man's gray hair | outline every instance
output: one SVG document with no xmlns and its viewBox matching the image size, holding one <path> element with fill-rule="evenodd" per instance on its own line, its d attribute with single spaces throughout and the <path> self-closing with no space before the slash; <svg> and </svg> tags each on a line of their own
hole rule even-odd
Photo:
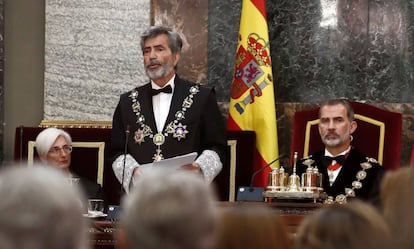
<svg viewBox="0 0 414 249">
<path fill-rule="evenodd" d="M 37 165 L 30 167 L 19 165 L 3 168 L 0 173 L 0 248 L 11 249 L 82 249 L 87 248 L 87 230 L 86 219 L 82 216 L 83 210 L 82 204 L 84 199 L 79 189 L 69 186 L 61 172 L 54 168 Z"/>
<path fill-rule="evenodd" d="M 183 45 L 182 39 L 178 33 L 172 29 L 168 27 L 162 26 L 153 26 L 151 27 L 142 33 L 141 38 L 141 48 L 143 51 L 144 47 L 145 41 L 150 38 L 151 38 L 164 34 L 168 36 L 168 41 L 169 47 L 171 50 L 172 54 L 180 53 Z"/>
<path fill-rule="evenodd" d="M 65 138 L 66 142 L 70 145 L 72 144 L 72 139 L 70 135 L 66 131 L 57 128 L 51 127 L 52 128 L 47 128 L 40 132 L 36 138 L 35 147 L 36 145 L 36 150 L 39 155 L 45 155 L 50 151 L 51 147 L 58 137 L 61 136 Z"/>
<path fill-rule="evenodd" d="M 121 226 L 125 232 L 126 240 L 130 248 L 151 249 L 200 249 L 211 248 L 212 238 L 214 234 L 216 226 L 217 208 L 215 203 L 216 197 L 210 185 L 206 182 L 197 174 L 184 171 L 153 171 L 140 176 L 130 195 L 126 196 L 123 202 L 123 212 L 121 215 Z"/>
</svg>

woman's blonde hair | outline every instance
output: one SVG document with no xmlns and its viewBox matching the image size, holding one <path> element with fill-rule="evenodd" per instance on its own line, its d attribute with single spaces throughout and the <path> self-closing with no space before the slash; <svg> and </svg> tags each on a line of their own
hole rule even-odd
<svg viewBox="0 0 414 249">
<path fill-rule="evenodd" d="M 227 207 L 222 207 L 221 209 L 215 249 L 242 249 L 246 248 L 263 249 L 287 249 L 292 248 L 292 241 L 289 236 L 287 229 L 280 216 L 276 211 L 269 207 L 259 206 L 239 205 L 241 206 Z"/>
<path fill-rule="evenodd" d="M 384 217 L 390 228 L 392 235 L 393 244 L 398 248 L 404 249 L 405 248 L 414 248 L 414 238 L 411 231 L 414 229 L 414 217 L 413 213 L 414 207 L 414 169 L 409 167 L 404 167 L 394 171 L 388 171 L 385 175 L 382 181 L 380 191 L 381 189 L 380 195 L 382 203 Z"/>
<path fill-rule="evenodd" d="M 307 217 L 299 227 L 296 242 L 297 248 L 302 249 L 384 249 L 388 248 L 390 237 L 389 229 L 384 219 L 378 210 L 371 205 L 358 200 L 354 200 L 346 204 L 336 204 L 322 208 L 315 213 Z"/>
</svg>

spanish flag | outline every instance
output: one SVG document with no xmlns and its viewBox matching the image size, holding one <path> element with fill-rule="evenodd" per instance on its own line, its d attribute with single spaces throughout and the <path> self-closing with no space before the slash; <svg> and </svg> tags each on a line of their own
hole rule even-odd
<svg viewBox="0 0 414 249">
<path fill-rule="evenodd" d="M 229 116 L 227 124 L 227 130 L 253 130 L 256 134 L 256 148 L 254 158 L 254 171 L 258 170 L 277 158 L 279 154 L 278 149 L 278 145 L 275 102 L 271 62 L 267 20 L 265 6 L 265 0 L 243 0 L 242 5 L 238 42 L 229 108 Z M 268 168 L 255 177 L 254 186 L 266 187 L 267 183 L 267 176 L 270 169 Z M 279 164 L 275 163 L 274 167 L 279 167 Z"/>
</svg>

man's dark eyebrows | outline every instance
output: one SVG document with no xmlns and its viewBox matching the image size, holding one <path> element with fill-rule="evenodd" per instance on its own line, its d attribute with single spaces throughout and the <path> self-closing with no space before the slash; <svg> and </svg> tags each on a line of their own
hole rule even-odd
<svg viewBox="0 0 414 249">
<path fill-rule="evenodd" d="M 164 48 L 164 46 L 160 44 L 159 45 L 151 46 L 147 46 L 142 49 L 145 50 L 150 50 L 152 48 L 157 48 L 155 49 Z"/>
<path fill-rule="evenodd" d="M 320 117 L 320 120 L 331 120 L 329 119 L 336 120 L 342 120 L 345 118 L 341 116 L 337 116 L 332 118 L 328 117 Z"/>
<path fill-rule="evenodd" d="M 156 45 L 153 47 L 157 49 L 162 48 L 166 48 L 164 46 L 160 44 L 161 45 Z"/>
</svg>

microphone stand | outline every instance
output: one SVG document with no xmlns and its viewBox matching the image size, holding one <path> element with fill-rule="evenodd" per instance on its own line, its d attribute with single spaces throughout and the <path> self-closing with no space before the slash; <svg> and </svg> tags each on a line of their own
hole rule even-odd
<svg viewBox="0 0 414 249">
<path fill-rule="evenodd" d="M 282 158 L 285 157 L 285 154 L 282 154 L 269 163 L 259 169 L 253 173 L 251 178 L 249 187 L 242 187 L 244 186 L 239 187 L 237 195 L 237 201 L 264 201 L 263 193 L 265 188 L 261 187 L 253 187 L 253 182 L 256 175 L 263 171 L 265 169 L 269 167 L 274 163 L 278 161 Z"/>
<path fill-rule="evenodd" d="M 130 128 L 128 124 L 127 127 L 125 131 L 125 142 L 124 146 L 123 163 L 122 174 L 121 179 L 121 183 L 120 192 L 121 196 L 125 193 L 123 186 L 124 182 L 124 178 L 126 163 L 126 158 L 128 146 L 129 135 L 130 133 Z"/>
<path fill-rule="evenodd" d="M 20 128 L 20 135 L 19 144 L 20 142 L 19 147 L 20 145 L 19 151 L 20 149 L 19 157 L 20 163 L 23 162 L 23 125 L 22 125 L 18 128 Z"/>
<path fill-rule="evenodd" d="M 269 163 L 253 173 L 253 174 L 250 181 L 250 186 L 249 191 L 252 192 L 253 190 L 253 183 L 254 179 L 258 173 L 262 172 L 262 171 L 268 167 L 269 167 L 274 163 L 278 161 L 282 158 L 285 157 L 285 154 L 282 154 L 275 159 Z"/>
</svg>

